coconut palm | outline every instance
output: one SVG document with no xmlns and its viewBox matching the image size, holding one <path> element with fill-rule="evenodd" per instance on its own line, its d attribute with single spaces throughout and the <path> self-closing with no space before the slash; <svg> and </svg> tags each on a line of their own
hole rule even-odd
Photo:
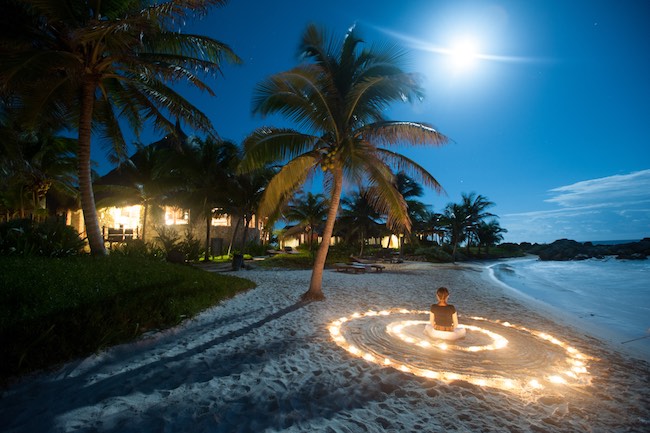
<svg viewBox="0 0 650 433">
<path fill-rule="evenodd" d="M 442 226 L 446 229 L 448 235 L 452 246 L 452 255 L 454 262 L 456 259 L 457 246 L 466 239 L 468 222 L 470 218 L 466 208 L 460 204 L 454 203 L 449 203 L 445 208 L 440 221 Z"/>
<path fill-rule="evenodd" d="M 496 216 L 488 212 L 485 210 L 495 204 L 482 195 L 473 192 L 468 194 L 463 193 L 461 206 L 463 207 L 467 216 L 466 231 L 467 249 L 467 253 L 469 256 L 470 246 L 473 240 L 476 239 L 476 232 L 480 223 L 486 218 Z"/>
<path fill-rule="evenodd" d="M 173 150 L 159 146 L 163 141 L 146 146 L 136 143 L 136 152 L 130 159 L 95 183 L 95 190 L 98 196 L 105 195 L 96 201 L 99 208 L 111 206 L 140 205 L 142 209 L 142 227 L 139 236 L 142 241 L 146 242 L 146 231 L 150 212 L 161 209 L 159 207 L 168 196 L 178 185 L 178 180 L 170 176 L 169 163 L 170 158 L 178 158 L 179 154 Z"/>
<path fill-rule="evenodd" d="M 25 131 L 10 122 L 0 124 L 0 199 L 4 212 L 10 215 L 13 214 L 23 218 L 27 217 L 38 218 L 47 214 L 46 197 L 55 193 L 62 197 L 76 197 L 76 189 L 75 162 L 76 140 L 55 135 L 45 128 L 33 131 Z"/>
<path fill-rule="evenodd" d="M 209 261 L 212 217 L 225 213 L 229 202 L 229 187 L 235 174 L 239 151 L 238 147 L 232 142 L 208 138 L 204 140 L 194 140 L 194 142 L 175 163 L 178 168 L 175 174 L 184 180 L 184 186 L 169 201 L 190 210 L 192 218 L 205 218 L 206 222 L 205 230 L 205 252 L 204 259 Z"/>
<path fill-rule="evenodd" d="M 369 237 L 377 237 L 381 236 L 383 224 L 382 215 L 376 211 L 376 207 L 373 202 L 374 192 L 368 189 L 362 188 L 357 191 L 341 199 L 341 209 L 339 217 L 336 224 L 337 232 L 343 233 L 346 241 L 356 237 L 360 245 L 359 256 L 363 255 L 366 241 Z"/>
<path fill-rule="evenodd" d="M 422 202 L 416 199 L 416 197 L 420 197 L 424 194 L 424 190 L 420 184 L 403 172 L 398 172 L 395 177 L 395 185 L 397 189 L 404 198 L 408 208 L 409 217 L 413 224 L 422 219 L 427 211 L 427 206 Z M 404 239 L 407 235 L 409 242 L 413 242 L 413 237 L 408 233 L 403 233 L 404 236 L 398 237 L 400 240 L 399 244 L 401 253 Z"/>
<path fill-rule="evenodd" d="M 293 233 L 309 233 L 308 244 L 311 251 L 317 240 L 319 230 L 323 223 L 326 219 L 329 207 L 325 195 L 308 192 L 305 194 L 301 194 L 292 199 L 282 217 L 289 222 L 297 222 L 296 226 L 289 230 Z"/>
<path fill-rule="evenodd" d="M 247 138 L 243 170 L 252 169 L 272 161 L 287 162 L 269 184 L 259 209 L 260 214 L 271 214 L 277 206 L 283 206 L 306 180 L 322 170 L 325 190 L 329 196 L 330 206 L 320 245 L 314 263 L 309 290 L 302 296 L 305 301 L 323 299 L 322 277 L 345 177 L 355 183 L 365 182 L 378 191 L 377 210 L 388 215 L 388 222 L 391 227 L 410 228 L 406 204 L 394 185 L 393 167 L 405 171 L 421 180 L 425 185 L 442 190 L 435 178 L 418 163 L 388 148 L 400 145 L 443 145 L 448 139 L 428 124 L 406 121 L 390 121 L 384 118 L 385 109 L 393 102 L 414 100 L 422 97 L 422 90 L 415 75 L 403 71 L 398 64 L 404 53 L 394 47 L 361 49 L 362 42 L 354 28 L 350 29 L 342 41 L 327 37 L 326 32 L 310 24 L 303 34 L 299 48 L 305 62 L 290 70 L 271 76 L 256 87 L 253 102 L 253 111 L 261 115 L 282 114 L 295 122 L 300 130 L 270 127 L 260 128 Z"/>
<path fill-rule="evenodd" d="M 232 232 L 230 246 L 229 244 L 228 255 L 231 252 L 236 234 L 240 225 L 243 227 L 241 241 L 242 250 L 246 247 L 248 239 L 248 229 L 254 217 L 264 191 L 270 180 L 276 172 L 272 167 L 263 167 L 250 173 L 233 173 L 229 178 L 227 189 L 225 209 L 230 215 L 237 218 L 237 222 Z M 242 156 L 238 149 L 237 153 L 233 155 L 234 159 L 230 165 L 231 170 L 241 162 Z"/>
<path fill-rule="evenodd" d="M 489 254 L 489 247 L 495 245 L 504 239 L 502 233 L 506 233 L 507 229 L 500 227 L 499 221 L 494 220 L 488 221 L 490 222 L 481 221 L 477 228 L 476 234 L 478 239 L 479 247 L 479 256 L 480 254 L 480 247 L 485 245 L 486 254 Z"/>
<path fill-rule="evenodd" d="M 138 135 L 146 121 L 151 121 L 158 131 L 173 132 L 174 126 L 167 116 L 183 119 L 195 129 L 210 133 L 213 127 L 207 117 L 167 84 L 181 81 L 188 82 L 196 88 L 213 93 L 196 71 L 219 72 L 223 60 L 240 61 L 226 45 L 208 37 L 180 32 L 178 27 L 188 15 L 204 14 L 210 7 L 223 5 L 227 0 L 172 0 L 157 2 L 142 0 L 83 1 L 73 0 L 7 0 L 0 21 L 0 46 L 2 53 L 0 64 L 0 96 L 11 95 L 15 103 L 22 108 L 24 119 L 37 124 L 40 112 L 76 127 L 78 134 L 78 175 L 81 201 L 90 247 L 93 254 L 104 255 L 105 251 L 97 217 L 92 187 L 90 158 L 91 136 L 105 140 L 112 159 L 120 161 L 126 157 L 126 146 L 118 118 L 124 119 Z"/>
<path fill-rule="evenodd" d="M 441 233 L 444 233 L 443 220 L 443 215 L 432 211 L 426 208 L 414 221 L 414 228 L 427 239 L 430 233 L 432 242 L 442 243 L 442 238 Z"/>
</svg>

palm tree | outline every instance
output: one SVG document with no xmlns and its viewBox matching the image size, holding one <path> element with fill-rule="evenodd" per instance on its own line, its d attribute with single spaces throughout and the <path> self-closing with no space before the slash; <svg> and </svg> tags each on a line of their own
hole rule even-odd
<svg viewBox="0 0 650 433">
<path fill-rule="evenodd" d="M 318 232 L 323 223 L 326 219 L 329 207 L 325 195 L 308 192 L 297 196 L 289 203 L 287 211 L 284 212 L 283 218 L 290 222 L 297 222 L 296 232 L 309 234 L 308 242 L 311 252 L 313 249 L 313 245 L 317 242 Z"/>
<path fill-rule="evenodd" d="M 99 227 L 92 187 L 90 156 L 91 136 L 100 137 L 110 144 L 110 155 L 117 161 L 126 158 L 126 146 L 118 118 L 125 119 L 138 135 L 145 121 L 152 121 L 157 131 L 174 132 L 174 125 L 167 119 L 167 115 L 182 119 L 196 129 L 210 133 L 212 128 L 209 118 L 166 84 L 184 81 L 211 94 L 211 89 L 197 75 L 197 71 L 218 72 L 223 61 L 240 62 L 234 53 L 224 44 L 208 37 L 178 32 L 178 25 L 186 16 L 205 13 L 210 7 L 224 5 L 227 0 L 171 0 L 155 3 L 145 0 L 84 1 L 72 0 L 9 0 L 0 20 L 0 46 L 2 53 L 0 64 L 0 96 L 12 95 L 23 110 L 24 118 L 38 124 L 40 112 L 76 127 L 78 132 L 78 177 L 82 207 L 91 251 L 96 255 L 105 255 L 105 250 Z"/>
<path fill-rule="evenodd" d="M 275 172 L 273 168 L 269 167 L 264 167 L 249 173 L 234 173 L 229 179 L 227 190 L 226 199 L 227 203 L 225 209 L 230 215 L 238 217 L 237 223 L 232 232 L 228 253 L 230 253 L 238 227 L 241 223 L 243 226 L 241 242 L 242 250 L 246 247 L 248 236 L 248 228 L 255 215 L 256 211 L 267 185 Z M 235 158 L 230 165 L 232 171 L 241 161 L 242 156 L 238 150 L 237 154 L 232 156 Z"/>
<path fill-rule="evenodd" d="M 76 197 L 76 179 L 74 167 L 76 146 L 76 140 L 64 137 L 57 136 L 46 128 L 32 131 L 26 131 L 11 122 L 4 123 L 0 124 L 0 194 L 5 212 L 24 218 L 29 215 L 32 219 L 47 216 L 46 197 L 54 192 L 67 197 Z"/>
<path fill-rule="evenodd" d="M 97 203 L 98 207 L 131 205 L 140 204 L 143 212 L 140 239 L 146 243 L 146 229 L 150 211 L 154 211 L 166 199 L 168 195 L 177 185 L 177 181 L 169 175 L 168 159 L 180 156 L 177 152 L 160 147 L 157 142 L 147 146 L 137 143 L 136 148 L 136 153 L 119 167 L 95 183 L 95 193 L 105 191 L 106 197 L 98 199 Z"/>
<path fill-rule="evenodd" d="M 310 24 L 303 34 L 299 50 L 306 62 L 288 71 L 273 75 L 256 87 L 253 103 L 253 111 L 262 115 L 283 114 L 296 123 L 301 130 L 269 127 L 257 129 L 246 141 L 246 154 L 242 169 L 249 170 L 272 161 L 287 162 L 270 182 L 259 209 L 260 214 L 271 214 L 277 206 L 282 206 L 307 179 L 322 169 L 325 190 L 329 195 L 330 206 L 320 245 L 314 263 L 309 290 L 302 295 L 303 300 L 323 300 L 322 277 L 345 177 L 355 183 L 366 182 L 378 191 L 377 210 L 388 215 L 388 222 L 391 227 L 410 228 L 406 204 L 394 185 L 393 165 L 421 179 L 425 185 L 442 190 L 435 178 L 416 162 L 386 147 L 401 145 L 443 145 L 448 139 L 428 124 L 402 121 L 389 121 L 384 118 L 384 111 L 392 102 L 419 99 L 423 94 L 415 75 L 404 72 L 398 65 L 403 52 L 392 47 L 381 49 L 361 49 L 361 42 L 354 28 L 350 29 L 342 41 L 328 40 L 325 32 Z"/>
<path fill-rule="evenodd" d="M 206 222 L 205 230 L 205 251 L 204 260 L 209 261 L 212 217 L 220 213 L 225 213 L 228 203 L 229 193 L 228 189 L 232 182 L 238 160 L 239 148 L 232 142 L 208 138 L 204 140 L 195 140 L 193 144 L 179 160 L 175 162 L 178 168 L 175 174 L 184 180 L 184 187 L 173 196 L 170 201 L 190 210 L 192 218 L 205 218 Z"/>
<path fill-rule="evenodd" d="M 469 249 L 473 239 L 476 238 L 476 232 L 479 224 L 486 218 L 495 216 L 496 215 L 486 212 L 486 209 L 494 205 L 494 203 L 488 200 L 485 196 L 472 192 L 468 194 L 462 193 L 462 206 L 464 209 L 467 216 L 466 232 L 467 246 L 467 254 L 469 255 Z"/>
<path fill-rule="evenodd" d="M 395 184 L 397 189 L 407 202 L 409 217 L 413 223 L 421 219 L 427 210 L 424 203 L 414 198 L 420 197 L 424 194 L 424 190 L 420 184 L 403 172 L 398 172 L 395 178 Z M 409 233 L 403 233 L 404 236 L 399 238 L 400 254 L 402 250 L 404 237 Z M 412 242 L 412 236 L 409 236 L 409 242 Z"/>
<path fill-rule="evenodd" d="M 507 229 L 500 227 L 499 221 L 492 220 L 488 222 L 483 221 L 479 223 L 478 227 L 476 232 L 479 244 L 479 256 L 480 254 L 480 247 L 481 245 L 485 246 L 486 250 L 486 255 L 489 255 L 489 247 L 495 245 L 504 239 L 502 233 L 507 233 Z"/>
<path fill-rule="evenodd" d="M 376 195 L 370 190 L 362 188 L 347 197 L 341 198 L 341 212 L 336 224 L 337 232 L 343 232 L 347 241 L 356 236 L 360 245 L 359 256 L 363 255 L 364 248 L 367 238 L 371 236 L 380 237 L 380 228 L 383 224 L 380 221 L 382 216 L 377 212 L 373 199 Z"/>
<path fill-rule="evenodd" d="M 450 243 L 452 244 L 452 257 L 455 262 L 456 259 L 457 246 L 466 239 L 467 233 L 466 229 L 470 218 L 466 208 L 460 204 L 454 203 L 449 203 L 445 208 L 441 220 L 441 224 L 445 227 L 450 239 Z"/>
</svg>

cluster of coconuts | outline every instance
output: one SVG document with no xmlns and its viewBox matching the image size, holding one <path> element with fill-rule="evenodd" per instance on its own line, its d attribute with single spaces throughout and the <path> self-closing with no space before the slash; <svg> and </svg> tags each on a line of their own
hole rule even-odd
<svg viewBox="0 0 650 433">
<path fill-rule="evenodd" d="M 324 173 L 328 170 L 333 170 L 335 165 L 334 163 L 338 149 L 335 146 L 334 148 L 330 148 L 327 152 L 323 153 L 321 160 L 321 168 Z"/>
</svg>

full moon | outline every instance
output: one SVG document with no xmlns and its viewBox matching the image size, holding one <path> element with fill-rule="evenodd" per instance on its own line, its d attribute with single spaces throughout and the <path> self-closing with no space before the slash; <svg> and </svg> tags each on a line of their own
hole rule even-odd
<svg viewBox="0 0 650 433">
<path fill-rule="evenodd" d="M 458 41 L 451 46 L 449 53 L 453 68 L 460 71 L 470 69 L 476 61 L 478 57 L 478 51 L 476 42 L 471 39 L 467 38 Z"/>
</svg>

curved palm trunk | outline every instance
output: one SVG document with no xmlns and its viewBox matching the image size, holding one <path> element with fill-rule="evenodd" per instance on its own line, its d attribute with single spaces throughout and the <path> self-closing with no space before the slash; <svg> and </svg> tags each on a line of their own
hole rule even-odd
<svg viewBox="0 0 650 433">
<path fill-rule="evenodd" d="M 144 244 L 145 241 L 146 227 L 148 212 L 148 202 L 144 200 L 143 205 L 143 219 L 141 235 L 141 239 Z"/>
<path fill-rule="evenodd" d="M 242 253 L 245 252 L 245 248 L 247 244 L 248 228 L 250 224 L 250 218 L 246 218 L 246 213 L 244 213 L 242 218 L 244 223 L 243 227 L 242 242 Z"/>
<path fill-rule="evenodd" d="M 230 255 L 233 249 L 235 238 L 241 222 L 241 218 L 237 218 L 237 220 L 235 226 L 232 231 L 230 238 L 229 245 L 227 253 L 227 255 Z"/>
<path fill-rule="evenodd" d="M 81 203 L 86 229 L 87 236 L 92 255 L 99 256 L 107 255 L 99 225 L 92 186 L 90 157 L 91 137 L 91 130 L 94 102 L 94 94 L 96 86 L 96 80 L 91 77 L 86 77 L 82 86 L 82 93 L 80 103 L 80 110 L 78 134 L 78 175 Z"/>
<path fill-rule="evenodd" d="M 342 189 L 343 177 L 343 173 L 341 169 L 336 169 L 333 171 L 334 183 L 331 194 L 330 203 L 330 207 L 323 232 L 322 241 L 318 249 L 314 262 L 309 290 L 303 294 L 301 298 L 303 301 L 324 300 L 325 297 L 322 291 L 322 281 L 323 273 L 335 222 L 339 206 Z"/>
<path fill-rule="evenodd" d="M 210 245 L 211 229 L 211 225 L 212 213 L 210 212 L 206 212 L 206 239 L 205 248 L 204 261 L 207 262 L 210 260 Z"/>
</svg>

